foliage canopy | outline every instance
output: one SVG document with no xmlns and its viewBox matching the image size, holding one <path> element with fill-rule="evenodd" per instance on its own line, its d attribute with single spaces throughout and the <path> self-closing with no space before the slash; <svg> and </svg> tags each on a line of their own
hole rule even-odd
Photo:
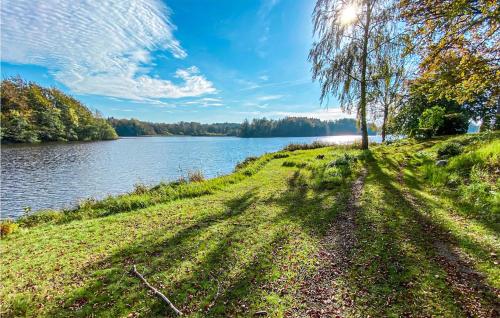
<svg viewBox="0 0 500 318">
<path fill-rule="evenodd" d="M 2 123 L 1 130 L 1 143 L 31 143 L 45 141 L 74 141 L 105 140 L 117 138 L 116 132 L 98 112 L 93 113 L 79 101 L 55 88 L 44 88 L 34 83 L 29 83 L 17 78 L 13 78 L 1 81 L 1 119 Z"/>
</svg>

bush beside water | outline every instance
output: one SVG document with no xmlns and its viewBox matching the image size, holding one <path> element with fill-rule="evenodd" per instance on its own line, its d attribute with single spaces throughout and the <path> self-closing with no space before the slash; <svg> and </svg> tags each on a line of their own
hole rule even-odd
<svg viewBox="0 0 500 318">
<path fill-rule="evenodd" d="M 5 220 L 0 222 L 0 233 L 2 238 L 13 233 L 14 232 L 18 229 L 19 225 L 11 220 Z"/>
<path fill-rule="evenodd" d="M 188 178 L 189 182 L 201 182 L 205 180 L 205 178 L 202 171 L 200 170 L 194 170 L 196 171 L 192 171 L 188 172 Z"/>
<path fill-rule="evenodd" d="M 293 144 L 293 143 L 286 146 L 283 150 L 293 152 L 299 150 L 307 150 L 328 147 L 332 145 L 324 142 L 316 141 L 312 142 L 314 143 L 306 144 Z"/>
</svg>

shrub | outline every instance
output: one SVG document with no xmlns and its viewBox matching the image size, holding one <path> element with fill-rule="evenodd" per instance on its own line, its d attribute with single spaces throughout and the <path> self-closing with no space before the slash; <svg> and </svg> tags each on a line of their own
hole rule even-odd
<svg viewBox="0 0 500 318">
<path fill-rule="evenodd" d="M 463 204 L 469 207 L 468 211 L 473 213 L 482 218 L 490 219 L 496 215 L 493 211 L 495 197 L 495 193 L 492 191 L 492 187 L 488 183 L 484 182 L 472 182 L 467 185 L 462 185 L 459 189 L 461 196 L 461 200 Z"/>
<path fill-rule="evenodd" d="M 318 141 L 314 141 L 313 143 L 309 144 L 292 144 L 294 143 L 287 145 L 284 149 L 285 151 L 289 151 L 291 152 L 299 150 L 305 150 L 321 148 L 331 146 L 327 143 Z"/>
<path fill-rule="evenodd" d="M 180 175 L 174 183 L 174 185 L 178 185 L 187 183 L 187 181 L 185 177 L 181 175 L 181 177 Z"/>
<path fill-rule="evenodd" d="M 461 154 L 463 150 L 462 146 L 459 143 L 455 142 L 450 142 L 442 145 L 437 149 L 437 153 L 439 158 L 449 158 Z"/>
<path fill-rule="evenodd" d="M 78 202 L 77 207 L 79 209 L 85 210 L 86 209 L 91 209 L 97 202 L 98 201 L 94 198 L 85 198 L 87 199 L 83 199 Z"/>
<path fill-rule="evenodd" d="M 469 126 L 469 121 L 466 115 L 462 113 L 448 113 L 443 116 L 443 122 L 441 126 L 437 129 L 437 135 L 449 135 L 462 134 L 466 133 Z"/>
<path fill-rule="evenodd" d="M 316 156 L 316 159 L 321 160 L 325 158 L 325 155 L 324 154 L 320 154 Z"/>
<path fill-rule="evenodd" d="M 340 165 L 338 166 L 328 166 L 323 172 L 319 185 L 321 189 L 331 189 L 336 186 L 341 184 L 351 175 L 352 171 L 350 165 Z"/>
<path fill-rule="evenodd" d="M 315 176 L 316 184 L 319 189 L 332 189 L 337 186 L 343 184 L 352 174 L 353 169 L 358 159 L 358 157 L 345 153 L 338 158 L 326 164 L 317 163 L 314 167 L 313 176 Z"/>
<path fill-rule="evenodd" d="M 24 227 L 29 227 L 38 224 L 42 223 L 46 223 L 57 222 L 65 217 L 68 212 L 64 212 L 62 213 L 57 211 L 51 210 L 38 211 L 39 212 L 28 215 L 23 216 L 18 219 L 18 224 Z"/>
<path fill-rule="evenodd" d="M 428 180 L 433 186 L 443 185 L 447 183 L 449 175 L 445 168 L 436 166 L 435 163 L 431 162 L 433 163 L 428 163 L 423 165 L 422 170 L 424 178 Z"/>
<path fill-rule="evenodd" d="M 423 137 L 427 137 L 427 138 L 431 137 L 436 134 L 439 128 L 443 125 L 445 112 L 445 107 L 435 106 L 434 107 L 426 109 L 422 114 L 419 120 L 418 128 Z"/>
<path fill-rule="evenodd" d="M 134 188 L 133 193 L 136 194 L 142 194 L 146 193 L 150 190 L 149 187 L 144 184 L 140 183 L 138 183 L 134 185 Z"/>
<path fill-rule="evenodd" d="M 188 172 L 188 178 L 189 182 L 201 182 L 205 180 L 205 178 L 202 171 L 200 170 L 194 170 L 196 171 L 192 171 Z"/>
<path fill-rule="evenodd" d="M 282 150 L 293 152 L 293 151 L 305 149 L 306 145 L 307 144 L 293 144 L 293 143 L 288 145 Z"/>
<path fill-rule="evenodd" d="M 208 180 L 202 183 L 198 182 L 187 183 L 186 177 L 182 177 L 177 181 L 166 183 L 161 183 L 151 188 L 145 193 L 141 194 L 131 193 L 115 196 L 110 196 L 98 201 L 92 199 L 81 202 L 79 206 L 74 209 L 59 211 L 43 211 L 32 214 L 30 213 L 20 218 L 17 223 L 22 227 L 31 227 L 39 224 L 48 223 L 59 224 L 83 219 L 96 218 L 117 213 L 127 212 L 146 207 L 159 203 L 163 203 L 182 198 L 186 198 L 197 197 L 209 194 L 221 189 L 230 184 L 233 184 L 241 180 L 246 176 L 250 176 L 258 172 L 272 159 L 272 155 L 266 155 L 257 160 L 255 158 L 256 163 L 251 165 L 244 170 L 227 176 L 223 176 Z"/>
<path fill-rule="evenodd" d="M 305 162 L 286 161 L 284 161 L 282 165 L 282 166 L 289 167 L 294 167 L 303 168 L 307 166 L 307 163 Z"/>
<path fill-rule="evenodd" d="M 273 159 L 278 159 L 290 157 L 288 156 L 290 155 L 285 153 L 279 152 L 273 155 Z"/>
<path fill-rule="evenodd" d="M 429 128 L 418 128 L 416 132 L 413 137 L 414 137 L 417 139 L 430 139 L 434 134 L 434 133 L 433 129 Z"/>
<path fill-rule="evenodd" d="M 19 226 L 16 222 L 15 224 L 12 220 L 2 220 L 0 224 L 0 231 L 1 237 L 6 237 L 6 236 L 11 234 L 17 230 Z"/>
<path fill-rule="evenodd" d="M 239 170 L 246 167 L 251 163 L 257 160 L 259 158 L 254 156 L 253 156 L 245 158 L 245 159 L 241 162 L 236 165 L 236 169 L 234 170 Z"/>
<path fill-rule="evenodd" d="M 339 158 L 338 158 L 331 162 L 329 164 L 330 167 L 337 166 L 348 166 L 353 163 L 357 162 L 357 158 L 353 156 L 346 153 L 345 153 Z"/>
</svg>

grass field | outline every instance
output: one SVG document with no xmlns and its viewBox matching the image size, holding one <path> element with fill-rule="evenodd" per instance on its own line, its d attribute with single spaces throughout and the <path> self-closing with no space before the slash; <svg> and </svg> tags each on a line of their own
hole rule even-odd
<svg viewBox="0 0 500 318">
<path fill-rule="evenodd" d="M 0 293 L 2 317 L 44 316 L 49 317 L 147 317 L 174 316 L 173 312 L 129 272 L 134 264 L 149 282 L 161 291 L 188 317 L 228 317 L 261 315 L 271 317 L 326 317 L 330 314 L 349 317 L 413 316 L 492 317 L 498 314 L 500 282 L 499 198 L 500 151 L 499 134 L 492 133 L 422 141 L 402 140 L 389 145 L 373 146 L 371 151 L 361 151 L 351 147 L 325 147 L 268 154 L 239 167 L 234 174 L 206 181 L 163 185 L 150 189 L 139 189 L 133 194 L 82 204 L 78 210 L 61 213 L 49 212 L 21 220 L 19 229 L 2 240 L 1 289 Z M 328 298 L 318 300 L 309 292 L 315 276 L 322 267 L 334 272 L 326 283 Z M 342 255 L 342 263 L 328 268 L 325 263 L 334 262 L 335 249 L 345 239 L 352 240 Z M 353 199 L 353 185 L 356 181 L 360 185 L 359 196 Z M 349 224 L 349 235 L 341 235 L 342 225 Z M 444 158 L 448 161 L 439 168 L 435 161 Z M 337 222 L 347 217 L 349 223 Z"/>
</svg>

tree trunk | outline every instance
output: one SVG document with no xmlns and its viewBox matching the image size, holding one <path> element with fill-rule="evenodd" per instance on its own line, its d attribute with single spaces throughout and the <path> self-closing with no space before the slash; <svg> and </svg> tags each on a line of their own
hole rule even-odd
<svg viewBox="0 0 500 318">
<path fill-rule="evenodd" d="M 364 29 L 363 48 L 361 60 L 361 84 L 360 91 L 361 95 L 360 100 L 360 115 L 362 139 L 362 149 L 368 149 L 368 138 L 366 117 L 367 99 L 367 84 L 366 75 L 367 71 L 368 49 L 369 32 L 370 26 L 370 21 L 371 9 L 369 3 L 369 1 L 365 0 L 366 8 L 366 24 L 364 25 Z"/>
<path fill-rule="evenodd" d="M 497 107 L 496 111 L 495 122 L 493 126 L 493 129 L 496 130 L 500 130 L 500 98 L 498 98 L 497 101 Z"/>
<path fill-rule="evenodd" d="M 497 101 L 497 105 L 496 110 L 494 114 L 492 112 L 486 111 L 486 113 L 481 119 L 481 124 L 479 130 L 479 132 L 484 132 L 490 130 L 496 130 L 500 129 L 500 97 Z"/>
<path fill-rule="evenodd" d="M 388 108 L 389 108 L 387 104 L 385 106 L 384 104 L 383 116 L 382 133 L 382 142 L 385 142 L 386 136 L 387 123 L 388 113 Z"/>
<path fill-rule="evenodd" d="M 360 119 L 361 125 L 362 143 L 361 148 L 364 149 L 368 149 L 368 135 L 367 131 L 366 112 L 367 101 L 366 100 L 366 80 L 362 79 L 361 84 L 361 90 L 360 111 Z M 363 67 L 365 70 L 363 73 L 365 76 L 366 70 L 365 66 Z"/>
</svg>

